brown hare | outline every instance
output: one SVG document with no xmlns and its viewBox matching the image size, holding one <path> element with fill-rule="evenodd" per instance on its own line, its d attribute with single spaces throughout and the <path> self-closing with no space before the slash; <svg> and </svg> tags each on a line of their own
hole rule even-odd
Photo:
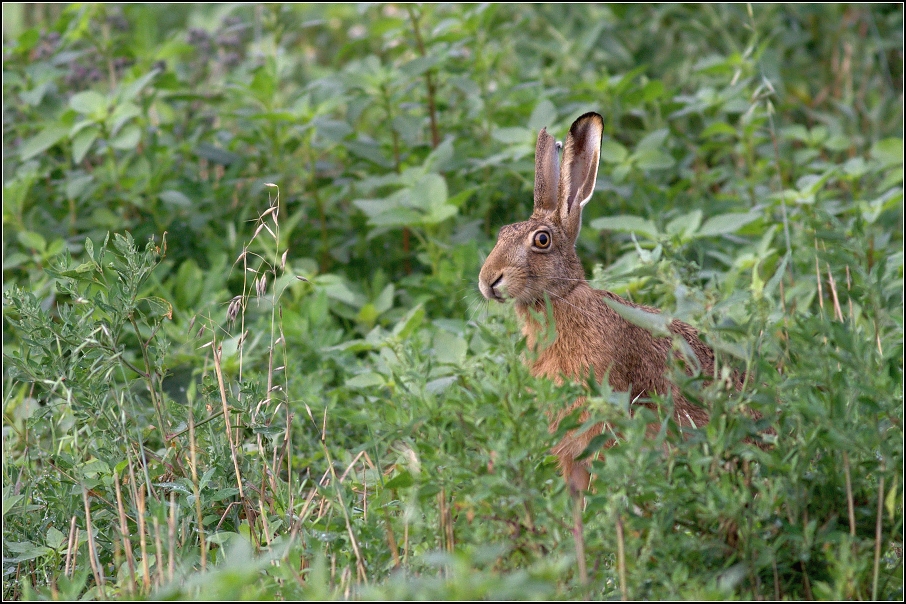
<svg viewBox="0 0 906 604">
<path fill-rule="evenodd" d="M 534 209 L 528 221 L 501 227 L 497 242 L 480 271 L 479 287 L 483 297 L 500 302 L 512 297 L 529 348 L 534 354 L 530 372 L 561 383 L 564 379 L 584 381 L 592 369 L 598 380 L 607 375 L 612 389 L 631 392 L 631 400 L 656 394 L 672 394 L 676 421 L 682 426 L 701 426 L 709 422 L 706 411 L 689 403 L 667 377 L 668 355 L 675 354 L 671 337 L 659 337 L 621 317 L 605 300 L 654 313 L 656 309 L 634 304 L 608 291 L 590 288 L 574 247 L 581 227 L 581 214 L 595 187 L 603 129 L 603 117 L 593 112 L 580 116 L 572 125 L 563 149 L 562 167 L 558 161 L 559 145 L 543 128 L 538 135 L 535 160 Z M 576 495 L 590 486 L 587 464 L 577 460 L 593 437 L 603 432 L 600 424 L 578 435 L 571 431 L 553 448 L 572 493 Z M 696 329 L 675 319 L 667 327 L 674 336 L 681 336 L 696 357 L 703 375 L 714 375 L 714 354 L 699 338 Z M 548 298 L 556 332 L 552 343 L 543 342 L 544 327 L 537 321 L 547 313 Z M 581 399 L 551 414 L 550 432 L 557 430 L 560 421 L 585 401 Z M 735 386 L 739 386 L 739 375 L 734 373 Z"/>
</svg>

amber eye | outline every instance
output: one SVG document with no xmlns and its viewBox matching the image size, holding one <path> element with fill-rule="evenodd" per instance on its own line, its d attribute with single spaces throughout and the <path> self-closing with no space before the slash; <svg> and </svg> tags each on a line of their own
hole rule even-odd
<svg viewBox="0 0 906 604">
<path fill-rule="evenodd" d="M 540 249 L 546 249 L 550 246 L 551 238 L 548 232 L 544 231 L 539 231 L 534 234 L 533 243 L 534 246 Z"/>
</svg>

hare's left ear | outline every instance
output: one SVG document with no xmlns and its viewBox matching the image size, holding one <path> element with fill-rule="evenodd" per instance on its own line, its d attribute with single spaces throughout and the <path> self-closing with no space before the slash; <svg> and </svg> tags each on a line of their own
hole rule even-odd
<svg viewBox="0 0 906 604">
<path fill-rule="evenodd" d="M 560 170 L 557 144 L 553 136 L 547 133 L 546 128 L 542 128 L 537 137 L 535 162 L 534 199 L 534 211 L 533 215 L 537 216 L 553 214 L 557 207 Z"/>
<path fill-rule="evenodd" d="M 581 225 L 581 210 L 591 197 L 595 186 L 600 154 L 600 149 L 603 132 L 603 119 L 598 113 L 590 112 L 581 116 L 572 125 L 564 149 L 560 175 L 557 207 L 561 224 L 574 242 L 577 238 Z"/>
</svg>

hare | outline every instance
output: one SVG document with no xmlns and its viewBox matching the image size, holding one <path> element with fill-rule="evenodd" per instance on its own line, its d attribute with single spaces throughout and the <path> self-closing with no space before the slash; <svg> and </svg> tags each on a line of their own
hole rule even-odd
<svg viewBox="0 0 906 604">
<path fill-rule="evenodd" d="M 531 373 L 561 383 L 565 379 L 585 381 L 591 369 L 597 380 L 607 375 L 614 390 L 629 391 L 632 398 L 672 393 L 676 420 L 681 426 L 699 427 L 709 422 L 706 411 L 688 402 L 666 375 L 669 354 L 675 354 L 671 338 L 659 337 L 621 317 L 605 300 L 656 313 L 656 309 L 631 303 L 610 292 L 590 288 L 574 247 L 581 227 L 581 214 L 595 187 L 603 129 L 602 116 L 593 112 L 584 114 L 572 124 L 563 151 L 562 167 L 558 162 L 559 145 L 543 128 L 538 136 L 536 148 L 533 213 L 528 221 L 502 226 L 496 244 L 483 265 L 479 277 L 479 289 L 486 299 L 500 302 L 512 297 L 528 346 L 536 355 L 530 366 Z M 590 476 L 586 463 L 576 461 L 593 438 L 604 430 L 600 424 L 579 435 L 569 432 L 553 449 L 571 492 L 576 495 L 589 487 Z M 699 339 L 696 329 L 675 319 L 669 324 L 669 332 L 684 339 L 694 353 L 704 375 L 714 374 L 714 352 Z M 537 317 L 545 317 L 548 298 L 557 335 L 552 343 L 541 342 L 544 329 Z M 585 402 L 582 398 L 558 412 L 551 412 L 550 432 L 556 431 L 562 419 Z M 739 375 L 732 376 L 739 388 Z"/>
</svg>

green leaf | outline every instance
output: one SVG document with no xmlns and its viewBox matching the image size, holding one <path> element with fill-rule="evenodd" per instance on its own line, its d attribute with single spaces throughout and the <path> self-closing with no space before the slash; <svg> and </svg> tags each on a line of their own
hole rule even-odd
<svg viewBox="0 0 906 604">
<path fill-rule="evenodd" d="M 657 337 L 668 337 L 672 335 L 668 328 L 671 319 L 663 314 L 659 313 L 653 313 L 637 308 L 626 305 L 606 297 L 602 300 L 619 315 L 624 319 L 632 324 L 643 328 L 647 330 Z"/>
<path fill-rule="evenodd" d="M 403 470 L 384 484 L 384 489 L 398 489 L 410 487 L 415 483 L 414 479 L 411 474 L 407 470 Z"/>
<path fill-rule="evenodd" d="M 141 136 L 141 129 L 135 123 L 127 126 L 109 142 L 111 147 L 122 150 L 127 150 L 134 149 L 139 143 Z"/>
<path fill-rule="evenodd" d="M 150 296 L 141 299 L 140 302 L 144 302 L 149 308 L 149 315 L 153 317 L 164 317 L 168 319 L 172 319 L 172 315 L 173 309 L 171 304 L 166 300 L 162 298 L 154 296 Z"/>
<path fill-rule="evenodd" d="M 140 115 L 141 113 L 140 109 L 135 105 L 131 103 L 124 103 L 117 106 L 107 121 L 109 125 L 110 132 L 117 133 L 122 126 L 124 124 L 133 118 Z"/>
<path fill-rule="evenodd" d="M 518 144 L 531 144 L 533 136 L 532 132 L 529 128 L 515 127 L 495 128 L 492 133 L 492 137 L 496 140 L 505 144 L 513 145 Z"/>
<path fill-rule="evenodd" d="M 656 240 L 659 236 L 657 229 L 652 221 L 640 217 L 629 215 L 618 215 L 620 216 L 598 218 L 590 222 L 590 227 L 595 229 L 602 230 L 625 232 L 634 232 L 646 236 L 650 239 Z"/>
<path fill-rule="evenodd" d="M 328 297 L 350 305 L 356 308 L 359 308 L 367 302 L 362 295 L 353 291 L 349 286 L 345 279 L 336 275 L 322 275 L 315 280 L 315 284 L 324 291 Z"/>
<path fill-rule="evenodd" d="M 45 251 L 47 245 L 44 237 L 37 232 L 29 231 L 20 231 L 17 235 L 19 242 L 24 246 L 39 252 Z"/>
<path fill-rule="evenodd" d="M 776 268 L 773 276 L 769 280 L 765 286 L 763 293 L 767 295 L 773 295 L 778 287 L 791 256 L 789 252 L 787 252 L 782 259 L 780 263 Z"/>
<path fill-rule="evenodd" d="M 172 190 L 165 190 L 160 193 L 159 198 L 164 202 L 170 205 L 187 209 L 192 207 L 192 200 L 180 191 Z"/>
<path fill-rule="evenodd" d="M 639 141 L 636 147 L 636 154 L 645 151 L 662 151 L 665 145 L 665 142 L 669 134 L 669 129 L 665 128 L 662 128 L 649 133 Z"/>
<path fill-rule="evenodd" d="M 434 224 L 438 224 L 458 214 L 458 209 L 456 206 L 448 204 L 445 204 L 433 207 L 428 215 L 423 218 L 422 223 L 426 225 Z"/>
<path fill-rule="evenodd" d="M 871 157 L 879 161 L 885 166 L 902 165 L 904 161 L 904 146 L 903 139 L 899 138 L 886 138 L 875 143 L 870 150 Z"/>
<path fill-rule="evenodd" d="M 73 163 L 77 164 L 81 163 L 91 146 L 97 138 L 99 134 L 99 129 L 96 125 L 82 130 L 74 137 L 72 143 L 72 155 Z"/>
<path fill-rule="evenodd" d="M 212 467 L 207 470 L 199 480 L 199 484 L 198 487 L 200 491 L 204 490 L 207 485 L 210 481 L 214 474 L 217 468 L 216 467 Z"/>
<path fill-rule="evenodd" d="M 222 531 L 207 536 L 206 540 L 210 543 L 223 547 L 237 540 L 241 541 L 245 541 L 245 537 L 236 532 Z"/>
<path fill-rule="evenodd" d="M 346 386 L 352 388 L 362 388 L 364 389 L 382 386 L 386 383 L 384 377 L 377 373 L 373 372 L 366 372 L 350 378 L 346 382 Z"/>
<path fill-rule="evenodd" d="M 549 100 L 545 98 L 539 101 L 535 107 L 529 119 L 528 128 L 532 131 L 537 132 L 546 127 L 549 128 L 554 124 L 557 118 L 557 111 L 555 105 Z"/>
<path fill-rule="evenodd" d="M 59 551 L 66 540 L 66 536 L 61 531 L 54 527 L 49 527 L 46 534 L 45 544 L 54 550 Z"/>
<path fill-rule="evenodd" d="M 376 310 L 380 315 L 392 308 L 395 291 L 395 286 L 391 283 L 384 287 L 379 296 L 375 299 L 374 304 Z"/>
<path fill-rule="evenodd" d="M 606 138 L 602 141 L 600 155 L 602 160 L 608 163 L 622 163 L 628 156 L 628 150 L 622 145 L 614 140 Z"/>
<path fill-rule="evenodd" d="M 421 304 L 410 310 L 407 314 L 394 328 L 392 333 L 400 340 L 406 339 L 420 326 L 425 316 L 425 312 Z"/>
<path fill-rule="evenodd" d="M 65 193 L 68 199 L 78 199 L 95 179 L 91 174 L 72 178 L 66 183 Z"/>
<path fill-rule="evenodd" d="M 420 56 L 400 66 L 399 71 L 411 77 L 415 77 L 420 75 L 443 61 L 444 56 L 430 55 L 428 56 Z"/>
<path fill-rule="evenodd" d="M 161 69 L 154 69 L 136 80 L 125 85 L 121 85 L 121 91 L 119 97 L 121 101 L 130 101 L 134 99 L 148 83 L 161 73 Z"/>
<path fill-rule="evenodd" d="M 213 163 L 228 166 L 241 161 L 242 157 L 237 154 L 206 143 L 200 143 L 194 150 L 197 155 Z"/>
<path fill-rule="evenodd" d="M 407 208 L 394 208 L 374 216 L 369 219 L 369 223 L 373 226 L 401 227 L 420 224 L 424 215 L 415 210 Z"/>
<path fill-rule="evenodd" d="M 107 97 L 95 91 L 89 90 L 75 94 L 69 101 L 69 106 L 74 110 L 80 113 L 98 120 L 104 119 L 106 116 L 108 105 Z"/>
<path fill-rule="evenodd" d="M 665 229 L 668 234 L 680 234 L 684 240 L 698 229 L 701 224 L 703 214 L 701 210 L 694 210 L 677 217 L 672 220 L 666 225 Z"/>
<path fill-rule="evenodd" d="M 730 213 L 713 216 L 706 221 L 695 235 L 697 237 L 705 237 L 726 234 L 735 232 L 744 226 L 758 219 L 760 216 L 755 213 L 749 212 L 747 213 Z"/>
<path fill-rule="evenodd" d="M 19 150 L 20 158 L 23 162 L 42 153 L 56 144 L 68 135 L 70 128 L 66 126 L 58 124 L 54 124 L 46 128 L 34 137 L 25 142 Z"/>
<path fill-rule="evenodd" d="M 2 504 L 2 517 L 5 517 L 9 511 L 13 509 L 16 505 L 26 497 L 23 495 L 16 495 L 8 496 L 4 493 Z"/>
<path fill-rule="evenodd" d="M 448 190 L 446 181 L 441 175 L 434 173 L 429 173 L 422 176 L 412 189 L 408 198 L 409 202 L 412 206 L 428 210 L 432 207 L 444 205 L 448 197 Z"/>
<path fill-rule="evenodd" d="M 433 344 L 434 353 L 437 361 L 442 363 L 457 364 L 461 363 L 466 357 L 468 348 L 468 344 L 464 339 L 457 335 L 439 329 L 434 335 Z"/>
<path fill-rule="evenodd" d="M 53 550 L 47 547 L 36 545 L 28 541 L 22 542 L 12 542 L 4 541 L 5 548 L 19 555 L 8 560 L 4 555 L 4 562 L 15 564 L 21 562 L 37 559 L 53 552 Z"/>
<path fill-rule="evenodd" d="M 700 135 L 703 138 L 709 138 L 721 135 L 725 135 L 733 137 L 736 136 L 737 132 L 735 128 L 724 122 L 715 122 L 706 128 Z"/>
<path fill-rule="evenodd" d="M 668 169 L 674 166 L 675 162 L 674 158 L 669 154 L 659 149 L 651 148 L 647 148 L 636 152 L 633 156 L 639 168 L 646 170 L 657 170 Z"/>
</svg>

